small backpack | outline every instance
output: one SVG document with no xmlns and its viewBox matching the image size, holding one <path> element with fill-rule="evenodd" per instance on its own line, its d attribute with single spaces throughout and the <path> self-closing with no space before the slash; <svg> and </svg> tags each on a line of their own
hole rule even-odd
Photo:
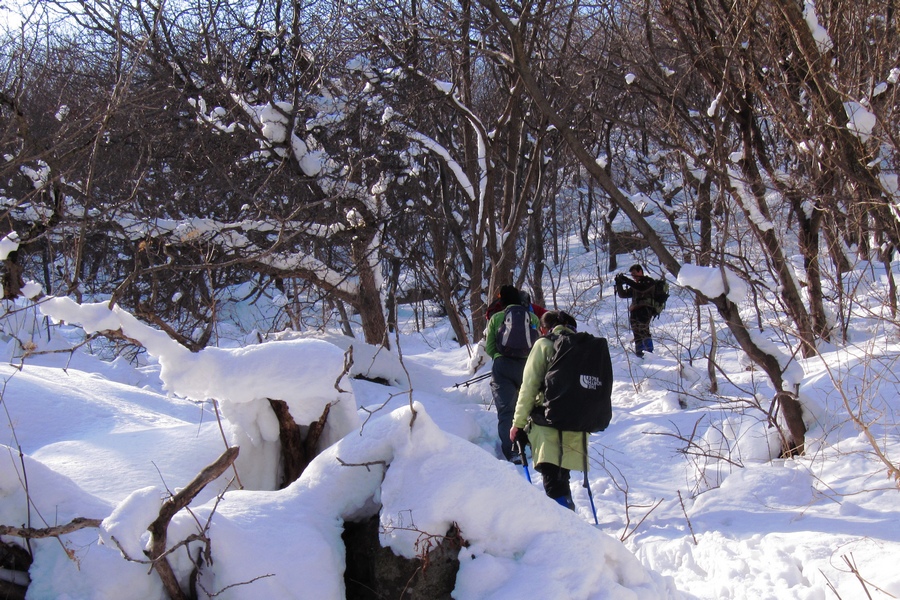
<svg viewBox="0 0 900 600">
<path fill-rule="evenodd" d="M 611 395 L 613 380 L 613 369 L 606 339 L 583 332 L 554 336 L 554 353 L 548 366 L 543 385 L 544 403 L 533 411 L 531 417 L 535 424 L 549 426 L 561 431 L 596 432 L 605 430 L 612 417 Z"/>
<path fill-rule="evenodd" d="M 652 293 L 652 297 L 653 307 L 656 313 L 655 316 L 658 317 L 665 308 L 669 295 L 669 285 L 665 278 L 654 280 L 654 285 Z"/>
<path fill-rule="evenodd" d="M 496 343 L 497 348 L 503 356 L 515 358 L 526 358 L 535 342 L 539 337 L 539 333 L 531 318 L 531 312 L 523 305 L 508 305 L 504 311 L 504 319 L 497 332 Z"/>
</svg>

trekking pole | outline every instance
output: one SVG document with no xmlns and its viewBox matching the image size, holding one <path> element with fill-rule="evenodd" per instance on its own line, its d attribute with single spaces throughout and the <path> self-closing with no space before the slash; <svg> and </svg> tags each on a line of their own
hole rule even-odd
<svg viewBox="0 0 900 600">
<path fill-rule="evenodd" d="M 588 460 L 587 433 L 583 433 L 584 449 L 584 471 L 583 487 L 587 489 L 589 499 L 594 520 L 595 525 L 599 525 L 596 510 L 592 493 L 589 483 L 588 472 Z"/>
<path fill-rule="evenodd" d="M 518 452 L 522 461 L 526 477 L 529 483 L 533 483 L 529 473 L 528 464 L 525 452 L 525 444 L 521 440 L 517 439 L 515 443 L 518 449 Z"/>
<path fill-rule="evenodd" d="M 461 386 L 468 387 L 468 386 L 488 378 L 492 375 L 489 371 L 488 373 L 483 374 L 462 382 L 454 384 L 453 388 L 457 388 Z"/>
<path fill-rule="evenodd" d="M 599 525 L 596 510 L 592 493 L 591 489 L 589 485 L 588 476 L 587 472 L 585 472 L 584 475 L 583 487 L 587 489 L 587 491 L 590 503 L 595 525 Z"/>
</svg>

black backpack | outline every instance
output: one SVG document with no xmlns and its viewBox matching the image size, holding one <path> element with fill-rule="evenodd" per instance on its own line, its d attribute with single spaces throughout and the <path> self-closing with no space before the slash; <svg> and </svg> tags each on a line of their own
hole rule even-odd
<svg viewBox="0 0 900 600">
<path fill-rule="evenodd" d="M 665 308 L 669 295 L 669 285 L 664 277 L 660 279 L 654 280 L 654 286 L 652 292 L 652 297 L 653 307 L 658 317 Z"/>
<path fill-rule="evenodd" d="M 498 330 L 496 338 L 496 345 L 499 352 L 504 356 L 515 358 L 526 358 L 535 342 L 539 337 L 539 333 L 531 318 L 531 312 L 525 307 L 521 305 L 509 305 L 504 310 L 504 319 Z"/>
<path fill-rule="evenodd" d="M 544 380 L 544 405 L 536 407 L 531 417 L 535 424 L 549 426 L 561 431 L 596 432 L 605 430 L 612 417 L 611 395 L 613 380 L 612 364 L 606 339 L 583 332 L 557 335 L 554 340 L 554 354 L 549 364 Z"/>
</svg>

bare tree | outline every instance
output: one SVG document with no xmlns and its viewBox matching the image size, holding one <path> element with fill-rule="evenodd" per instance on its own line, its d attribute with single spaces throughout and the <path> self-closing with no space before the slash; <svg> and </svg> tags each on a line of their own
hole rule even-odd
<svg viewBox="0 0 900 600">
<path fill-rule="evenodd" d="M 144 318 L 161 325 L 177 314 L 192 314 L 205 324 L 200 333 L 188 323 L 171 331 L 198 348 L 208 342 L 221 290 L 256 273 L 277 279 L 302 278 L 357 309 L 367 342 L 386 343 L 384 313 L 381 299 L 379 249 L 391 199 L 383 191 L 402 166 L 389 161 L 374 169 L 367 165 L 375 147 L 391 136 L 378 126 L 380 115 L 365 111 L 365 103 L 351 100 L 352 89 L 341 87 L 347 71 L 337 71 L 334 78 L 322 77 L 335 53 L 321 55 L 322 63 L 313 63 L 308 45 L 328 46 L 330 32 L 320 8 L 298 4 L 218 7 L 205 4 L 186 10 L 108 3 L 48 2 L 48 15 L 61 13 L 67 26 L 62 33 L 49 36 L 53 48 L 76 44 L 66 36 L 70 30 L 83 37 L 83 61 L 69 76 L 85 83 L 106 73 L 111 86 L 82 87 L 77 98 L 65 76 L 49 78 L 58 94 L 44 94 L 54 110 L 20 110 L 20 126 L 10 139 L 17 159 L 5 167 L 23 182 L 13 210 L 25 220 L 22 249 L 27 251 L 48 232 L 58 251 L 70 240 L 74 242 L 64 275 L 69 293 L 86 292 L 85 275 L 112 268 L 122 274 L 113 300 L 128 303 Z M 23 68 L 14 83 L 22 92 L 5 103 L 12 117 L 26 94 L 38 94 L 37 81 Z M 57 139 L 26 143 L 39 119 L 58 114 Z M 28 204 L 35 195 L 42 197 L 50 216 L 34 220 Z M 74 114 L 73 105 L 89 97 L 96 101 Z M 98 240 L 107 242 L 89 253 L 84 250 Z M 95 267 L 84 268 L 96 251 Z M 31 232 L 31 224 L 41 224 L 44 230 Z M 398 156 L 395 147 L 383 155 Z M 98 169 L 114 163 L 117 169 Z"/>
</svg>

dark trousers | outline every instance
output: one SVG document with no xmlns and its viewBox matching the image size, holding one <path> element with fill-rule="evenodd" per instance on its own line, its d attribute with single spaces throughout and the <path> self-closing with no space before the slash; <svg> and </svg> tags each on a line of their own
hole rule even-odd
<svg viewBox="0 0 900 600">
<path fill-rule="evenodd" d="M 653 344 L 650 329 L 650 322 L 654 315 L 653 309 L 647 306 L 640 306 L 630 312 L 630 325 L 634 336 L 635 352 L 640 355 L 645 351 L 653 352 Z"/>
<path fill-rule="evenodd" d="M 570 474 L 569 470 L 550 463 L 543 463 L 535 467 L 541 472 L 543 486 L 548 497 L 555 499 L 560 498 L 570 498 L 571 494 L 569 482 Z"/>
<path fill-rule="evenodd" d="M 526 359 L 512 358 L 499 356 L 493 360 L 492 371 L 491 389 L 498 416 L 498 434 L 500 441 L 502 454 L 508 461 L 514 456 L 512 444 L 509 438 L 509 432 L 512 426 L 519 389 L 521 387 L 524 368 Z"/>
</svg>

